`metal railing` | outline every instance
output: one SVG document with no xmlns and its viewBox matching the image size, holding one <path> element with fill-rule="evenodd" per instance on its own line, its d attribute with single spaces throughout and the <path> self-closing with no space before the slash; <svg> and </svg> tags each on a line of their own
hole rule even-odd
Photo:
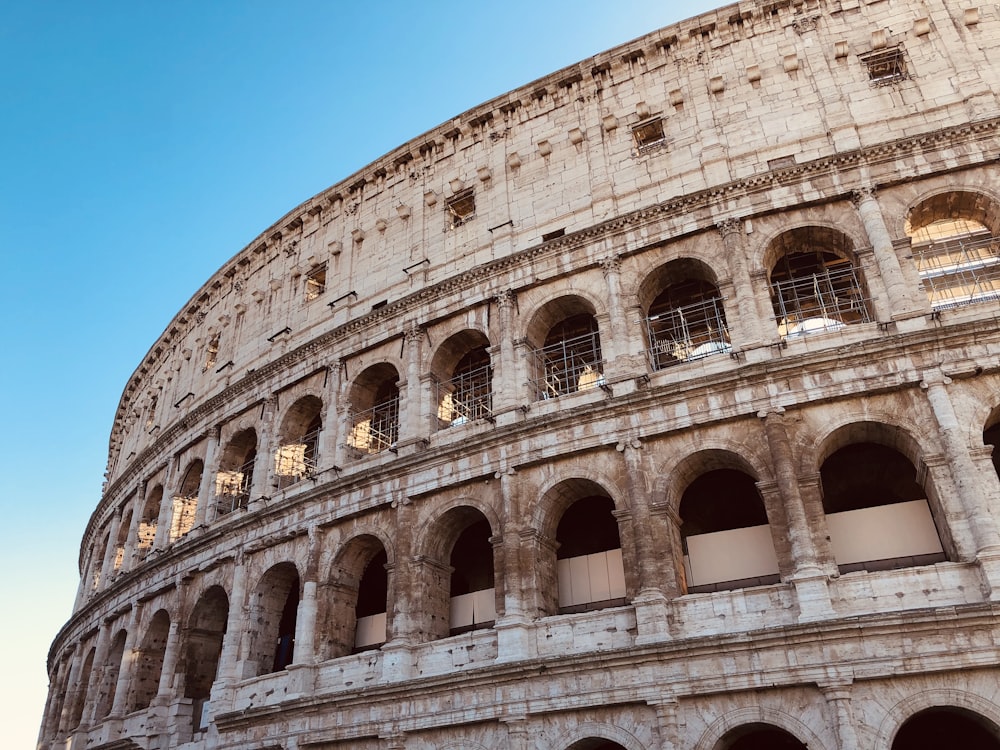
<svg viewBox="0 0 1000 750">
<path fill-rule="evenodd" d="M 314 475 L 318 467 L 317 452 L 319 430 L 304 435 L 300 441 L 280 446 L 275 454 L 274 482 L 277 489 L 282 490 Z"/>
<path fill-rule="evenodd" d="M 216 483 L 214 502 L 216 516 L 221 516 L 247 507 L 250 500 L 250 491 L 255 462 L 252 460 L 242 465 L 239 469 L 230 471 L 220 470 L 216 476 Z"/>
<path fill-rule="evenodd" d="M 347 446 L 363 454 L 375 454 L 394 448 L 398 439 L 399 425 L 399 399 L 396 397 L 391 400 L 362 411 L 351 411 L 351 428 L 347 438 Z"/>
<path fill-rule="evenodd" d="M 659 370 L 669 366 L 710 356 L 714 354 L 727 353 L 731 350 L 730 340 L 721 298 L 714 298 L 671 309 L 647 318 L 647 331 L 650 344 L 647 354 L 652 369 Z"/>
<path fill-rule="evenodd" d="M 536 400 L 554 398 L 567 394 L 605 385 L 599 335 L 598 331 L 594 331 L 583 335 L 565 339 L 532 352 L 535 364 L 535 371 L 542 374 L 530 381 L 535 388 Z"/>
<path fill-rule="evenodd" d="M 439 424 L 442 428 L 459 425 L 482 419 L 492 419 L 492 366 L 486 365 L 471 371 L 462 373 L 448 381 L 436 383 L 438 409 L 437 414 Z"/>
<path fill-rule="evenodd" d="M 1000 299 L 1000 238 L 978 233 L 914 246 L 913 252 L 923 286 L 935 311 L 993 300 Z"/>
<path fill-rule="evenodd" d="M 865 295 L 856 269 L 851 266 L 839 269 L 829 270 L 772 283 L 773 304 L 780 334 L 783 338 L 803 335 L 815 332 L 837 330 L 848 324 L 870 322 L 869 301 Z"/>
</svg>

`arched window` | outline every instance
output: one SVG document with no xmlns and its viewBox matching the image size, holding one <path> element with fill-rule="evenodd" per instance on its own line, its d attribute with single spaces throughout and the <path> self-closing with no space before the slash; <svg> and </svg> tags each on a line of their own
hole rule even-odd
<svg viewBox="0 0 1000 750">
<path fill-rule="evenodd" d="M 381 453 L 386 450 L 394 450 L 399 436 L 399 404 L 400 396 L 397 384 L 399 376 L 395 368 L 385 362 L 368 368 L 358 378 L 351 389 L 351 428 L 347 438 L 347 445 L 360 455 Z"/>
<path fill-rule="evenodd" d="M 680 506 L 681 534 L 684 553 L 684 569 L 688 593 L 733 589 L 775 583 L 779 580 L 779 569 L 770 526 L 764 504 L 753 477 L 742 470 L 734 468 L 718 468 L 703 473 L 692 481 L 683 493 Z"/>
<path fill-rule="evenodd" d="M 107 550 L 107 546 L 111 543 L 110 531 L 100 531 L 103 536 L 101 543 L 91 549 L 89 565 L 90 590 L 95 591 L 99 588 L 102 582 L 101 578 L 104 558 Z"/>
<path fill-rule="evenodd" d="M 454 634 L 492 626 L 496 618 L 493 550 L 490 541 L 492 533 L 489 522 L 480 515 L 480 519 L 472 522 L 457 538 L 450 554 L 451 577 L 450 590 L 450 633 Z"/>
<path fill-rule="evenodd" d="M 558 598 L 560 612 L 577 612 L 623 605 L 626 600 L 624 566 L 617 520 L 613 517 L 614 503 L 607 495 L 588 495 L 576 500 L 564 511 L 556 530 Z"/>
<path fill-rule="evenodd" d="M 128 508 L 123 514 L 122 520 L 119 526 L 118 535 L 116 542 L 115 555 L 113 566 L 114 571 L 118 571 L 122 569 L 125 561 L 126 545 L 133 518 L 132 508 Z"/>
<path fill-rule="evenodd" d="M 88 651 L 79 674 L 76 684 L 70 688 L 72 692 L 72 702 L 67 723 L 65 724 L 64 729 L 71 730 L 78 726 L 81 722 L 86 701 L 88 686 L 90 682 L 96 652 L 96 648 L 92 647 Z"/>
<path fill-rule="evenodd" d="M 135 711 L 148 707 L 156 696 L 162 670 L 167 639 L 170 626 L 170 618 L 167 612 L 161 609 L 154 616 L 138 649 L 133 656 L 133 672 L 130 677 L 130 694 L 128 702 L 128 711 Z"/>
<path fill-rule="evenodd" d="M 1000 298 L 1000 240 L 996 239 L 1000 215 L 990 199 L 980 194 L 960 191 L 934 196 L 923 201 L 909 212 L 905 228 L 923 287 L 934 310 L 938 310 Z"/>
<path fill-rule="evenodd" d="M 163 485 L 157 485 L 148 493 L 139 522 L 137 538 L 137 553 L 140 560 L 144 559 L 152 548 L 156 537 L 159 515 L 163 497 Z"/>
<path fill-rule="evenodd" d="M 715 746 L 714 750 L 806 750 L 807 745 L 800 741 L 790 733 L 780 728 L 762 723 L 752 723 L 735 728 L 726 734 Z"/>
<path fill-rule="evenodd" d="M 545 306 L 535 317 L 529 328 L 529 340 L 533 345 L 533 382 L 536 399 L 547 399 L 604 385 L 603 362 L 598 326 L 592 305 L 579 297 L 572 296 L 558 299 Z"/>
<path fill-rule="evenodd" d="M 193 700 L 192 730 L 197 731 L 207 727 L 206 715 L 212 684 L 216 679 L 229 612 L 228 598 L 221 587 L 213 585 L 200 596 L 192 611 L 184 637 L 184 697 Z"/>
<path fill-rule="evenodd" d="M 350 540 L 338 554 L 331 570 L 327 595 L 321 603 L 323 620 L 317 644 L 325 645 L 325 658 L 338 658 L 354 652 L 378 648 L 387 640 L 387 617 L 389 592 L 387 562 L 388 556 L 380 540 L 376 536 L 364 534 Z"/>
<path fill-rule="evenodd" d="M 992 722 L 977 714 L 962 708 L 947 706 L 938 706 L 923 710 L 911 717 L 902 725 L 892 743 L 891 750 L 937 750 L 941 748 L 960 748 L 964 750 L 1000 750 L 1000 729 Z"/>
<path fill-rule="evenodd" d="M 280 431 L 281 444 L 275 454 L 274 476 L 277 489 L 281 490 L 315 474 L 318 467 L 318 441 L 322 423 L 321 419 L 322 401 L 314 396 L 307 396 L 298 400 L 289 410 L 282 423 Z"/>
<path fill-rule="evenodd" d="M 256 458 L 257 436 L 253 429 L 246 429 L 233 436 L 222 454 L 215 482 L 215 512 L 218 517 L 240 509 L 245 509 L 249 503 Z"/>
<path fill-rule="evenodd" d="M 111 713 L 114 704 L 127 635 L 125 630 L 120 630 L 116 635 L 109 650 L 106 660 L 106 664 L 98 688 L 95 717 L 99 719 L 106 717 Z"/>
<path fill-rule="evenodd" d="M 911 461 L 894 448 L 874 442 L 859 441 L 846 444 L 831 454 L 822 464 L 820 473 L 824 509 L 834 556 L 841 572 L 857 570 L 881 570 L 935 563 L 946 559 L 928 503 L 926 489 L 916 480 L 916 471 Z"/>
<path fill-rule="evenodd" d="M 838 330 L 847 325 L 871 321 L 869 300 L 862 283 L 861 275 L 853 260 L 852 241 L 839 231 L 823 227 L 803 227 L 786 232 L 772 242 L 767 255 L 774 258 L 770 271 L 771 297 L 779 332 L 783 338 L 816 332 Z"/>
<path fill-rule="evenodd" d="M 431 368 L 437 383 L 437 413 L 438 429 L 461 425 L 481 419 L 492 420 L 492 387 L 493 371 L 488 349 L 489 343 L 485 336 L 477 331 L 468 330 L 455 335 L 446 340 L 435 356 Z"/>
<path fill-rule="evenodd" d="M 366 565 L 358 586 L 355 610 L 355 632 L 354 649 L 360 651 L 378 647 L 385 642 L 387 630 L 387 599 L 388 595 L 387 556 L 384 549 L 380 549 Z"/>
<path fill-rule="evenodd" d="M 711 270 L 700 263 L 689 259 L 682 259 L 668 263 L 643 284 L 639 297 L 653 297 L 652 301 L 642 305 L 646 311 L 647 354 L 652 368 L 658 370 L 679 363 L 727 352 L 731 349 L 722 298 Z"/>
<path fill-rule="evenodd" d="M 204 462 L 197 458 L 189 465 L 177 495 L 173 496 L 173 501 L 170 532 L 170 541 L 175 542 L 184 536 L 190 531 L 194 524 L 199 499 L 198 495 L 204 471 Z"/>
<path fill-rule="evenodd" d="M 274 566 L 265 573 L 257 587 L 251 602 L 249 621 L 252 625 L 248 664 L 253 673 L 243 675 L 247 677 L 266 674 L 282 670 L 293 662 L 294 654 L 294 638 L 300 592 L 300 582 L 298 573 L 294 564 L 287 562 Z"/>
</svg>

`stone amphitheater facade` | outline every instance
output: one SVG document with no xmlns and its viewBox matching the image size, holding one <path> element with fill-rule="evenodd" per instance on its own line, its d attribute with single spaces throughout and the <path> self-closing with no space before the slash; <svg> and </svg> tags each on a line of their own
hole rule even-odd
<svg viewBox="0 0 1000 750">
<path fill-rule="evenodd" d="M 230 260 L 184 305 L 128 381 L 113 423 L 105 488 L 81 541 L 79 598 L 49 653 L 50 690 L 38 747 L 67 750 L 112 748 L 641 750 L 868 749 L 1000 746 L 1000 484 L 991 451 L 1000 437 L 1000 67 L 1000 7 L 941 0 L 786 0 L 739 3 L 655 32 L 494 99 L 407 143 L 290 212 Z"/>
</svg>

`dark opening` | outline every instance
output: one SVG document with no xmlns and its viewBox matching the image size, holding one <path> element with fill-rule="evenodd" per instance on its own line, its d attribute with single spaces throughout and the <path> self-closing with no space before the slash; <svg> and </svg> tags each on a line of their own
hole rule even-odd
<svg viewBox="0 0 1000 750">
<path fill-rule="evenodd" d="M 755 724 L 735 729 L 727 735 L 722 742 L 717 745 L 717 750 L 806 750 L 807 746 L 789 733 L 781 729 L 761 724 Z"/>
<path fill-rule="evenodd" d="M 915 470 L 911 462 L 896 450 L 876 443 L 856 443 L 840 449 L 826 459 L 821 468 L 824 510 L 828 513 L 840 512 L 922 499 L 926 497 L 924 489 L 917 483 Z"/>
<path fill-rule="evenodd" d="M 387 563 L 387 555 L 384 549 L 376 554 L 367 565 L 360 581 L 356 609 L 356 617 L 366 617 L 386 612 L 388 587 L 387 572 L 385 567 Z"/>
<path fill-rule="evenodd" d="M 493 551 L 489 539 L 492 534 L 489 522 L 484 519 L 465 529 L 459 537 L 452 550 L 450 561 L 453 571 L 451 577 L 451 596 L 457 596 L 494 587 Z"/>
<path fill-rule="evenodd" d="M 962 750 L 997 750 L 1000 746 L 997 727 L 982 717 L 963 709 L 948 707 L 934 707 L 918 713 L 905 722 L 897 734 L 891 746 L 892 750 L 940 750 L 940 748 L 962 748 Z"/>
<path fill-rule="evenodd" d="M 559 544 L 557 559 L 564 559 L 617 549 L 621 547 L 617 521 L 613 516 L 614 504 L 610 497 L 603 496 L 589 496 L 576 501 L 565 511 L 558 525 L 556 537 Z"/>
<path fill-rule="evenodd" d="M 299 600 L 299 583 L 297 575 L 291 586 L 283 608 L 279 626 L 273 666 L 272 671 L 282 670 L 292 663 L 294 655 L 294 641 L 297 611 Z"/>
</svg>

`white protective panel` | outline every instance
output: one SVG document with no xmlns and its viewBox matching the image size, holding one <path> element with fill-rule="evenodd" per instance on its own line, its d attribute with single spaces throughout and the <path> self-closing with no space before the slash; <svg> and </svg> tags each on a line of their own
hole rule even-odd
<svg viewBox="0 0 1000 750">
<path fill-rule="evenodd" d="M 758 526 L 691 536 L 687 538 L 690 572 L 688 585 L 695 586 L 760 577 L 777 574 L 779 570 L 769 525 Z"/>
<path fill-rule="evenodd" d="M 386 613 L 380 613 L 374 615 L 362 617 L 357 619 L 355 647 L 360 648 L 371 645 L 383 643 L 386 639 Z"/>
<path fill-rule="evenodd" d="M 942 553 L 942 547 L 926 500 L 912 501 L 837 513 L 827 514 L 827 523 L 836 562 L 842 564 Z"/>
</svg>

